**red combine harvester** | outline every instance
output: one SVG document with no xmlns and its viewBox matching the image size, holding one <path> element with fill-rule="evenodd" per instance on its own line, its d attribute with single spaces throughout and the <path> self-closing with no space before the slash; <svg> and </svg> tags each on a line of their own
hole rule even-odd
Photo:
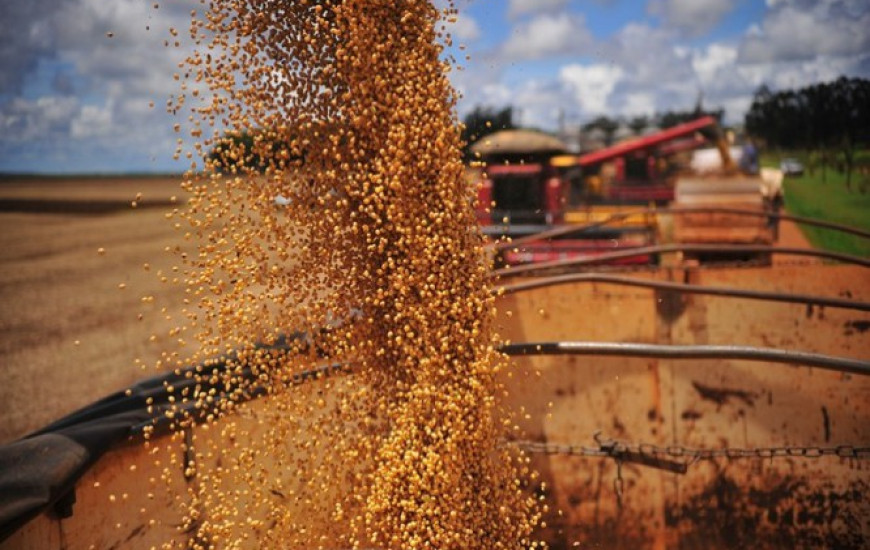
<svg viewBox="0 0 870 550">
<path fill-rule="evenodd" d="M 664 206 L 673 201 L 676 167 L 672 160 L 677 153 L 696 148 L 706 143 L 706 139 L 698 135 L 699 131 L 717 127 L 714 117 L 702 117 L 697 120 L 583 155 L 569 155 L 561 141 L 542 133 L 523 130 L 498 132 L 476 143 L 471 149 L 488 165 L 478 191 L 478 218 L 486 234 L 492 238 L 524 239 L 516 247 L 500 244 L 501 260 L 509 264 L 538 262 L 593 255 L 653 244 L 656 239 L 657 223 L 654 215 L 630 215 L 616 224 L 602 225 L 607 218 L 638 206 Z M 615 263 L 646 264 L 657 260 L 646 254 L 619 260 Z M 552 238 L 528 241 L 528 237 L 544 232 L 554 234 Z"/>
</svg>

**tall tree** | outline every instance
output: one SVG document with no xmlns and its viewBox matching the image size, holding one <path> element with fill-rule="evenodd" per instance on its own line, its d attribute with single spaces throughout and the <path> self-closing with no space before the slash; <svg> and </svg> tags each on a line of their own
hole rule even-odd
<svg viewBox="0 0 870 550">
<path fill-rule="evenodd" d="M 692 121 L 704 116 L 711 116 L 716 119 L 720 126 L 724 115 L 724 109 L 712 110 L 703 110 L 699 103 L 694 109 L 685 111 L 669 111 L 655 115 L 659 126 L 663 129 L 671 128 L 680 124 Z"/>
<path fill-rule="evenodd" d="M 612 119 L 606 116 L 602 115 L 583 125 L 584 133 L 594 129 L 600 130 L 605 135 L 605 143 L 612 143 L 614 134 L 620 124 L 619 119 Z"/>
<path fill-rule="evenodd" d="M 502 130 L 515 128 L 513 120 L 513 108 L 510 106 L 499 109 L 489 107 L 477 106 L 463 118 L 462 138 L 465 145 L 465 151 L 467 156 L 470 145 L 482 138 L 492 133 Z"/>
<path fill-rule="evenodd" d="M 855 164 L 855 154 L 858 148 L 870 144 L 870 80 L 842 77 L 832 82 L 815 84 L 796 90 L 773 92 L 765 86 L 757 90 L 745 119 L 746 129 L 751 135 L 762 138 L 769 146 L 793 149 L 802 148 L 812 151 L 811 157 L 821 162 L 824 176 L 826 168 L 835 151 L 842 157 L 847 186 L 851 191 L 852 175 Z"/>
<path fill-rule="evenodd" d="M 637 135 L 641 134 L 646 128 L 650 126 L 650 122 L 649 117 L 645 116 L 635 116 L 628 121 L 628 127 Z"/>
</svg>

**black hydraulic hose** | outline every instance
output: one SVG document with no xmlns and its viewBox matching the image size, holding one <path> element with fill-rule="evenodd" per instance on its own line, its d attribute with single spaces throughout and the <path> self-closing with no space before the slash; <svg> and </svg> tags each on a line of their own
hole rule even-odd
<svg viewBox="0 0 870 550">
<path fill-rule="evenodd" d="M 870 362 L 854 359 L 807 352 L 754 347 L 726 345 L 662 345 L 656 344 L 567 341 L 565 342 L 549 342 L 508 344 L 501 347 L 501 351 L 511 356 L 564 355 L 587 355 L 673 359 L 732 359 L 767 362 L 772 362 L 814 367 L 835 371 L 861 375 L 870 375 Z"/>
<path fill-rule="evenodd" d="M 764 245 L 731 245 L 709 244 L 667 244 L 638 247 L 600 254 L 595 256 L 574 258 L 514 266 L 493 271 L 493 275 L 503 278 L 519 275 L 527 275 L 551 269 L 606 263 L 615 260 L 647 255 L 678 252 L 704 253 L 757 254 L 761 253 L 806 256 L 830 259 L 858 265 L 865 267 L 870 267 L 870 259 L 852 255 L 822 250 L 794 247 L 775 247 Z"/>
<path fill-rule="evenodd" d="M 801 294 L 719 287 L 641 279 L 633 277 L 595 273 L 574 273 L 565 275 L 547 277 L 501 286 L 494 291 L 498 294 L 510 294 L 545 287 L 578 282 L 593 283 L 601 283 L 630 286 L 659 290 L 675 291 L 681 293 L 709 295 L 791 303 L 865 311 L 870 311 L 870 303 L 853 300 Z"/>
</svg>

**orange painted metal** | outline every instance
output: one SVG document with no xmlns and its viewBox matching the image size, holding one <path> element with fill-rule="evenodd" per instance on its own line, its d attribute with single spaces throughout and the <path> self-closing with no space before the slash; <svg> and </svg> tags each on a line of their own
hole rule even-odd
<svg viewBox="0 0 870 550">
<path fill-rule="evenodd" d="M 704 448 L 863 445 L 870 443 L 870 378 L 803 367 L 721 359 L 684 361 L 634 358 L 561 356 L 557 357 L 517 357 L 503 379 L 509 392 L 504 403 L 516 411 L 517 437 L 543 442 L 594 446 L 593 433 L 633 443 Z M 543 483 L 529 486 L 551 506 L 542 535 L 555 548 L 733 548 L 866 547 L 870 537 L 867 461 L 836 457 L 717 460 L 692 463 L 683 475 L 632 462 L 621 463 L 622 507 L 616 497 L 617 462 L 609 458 L 532 454 Z M 577 282 L 507 295 L 498 299 L 499 327 L 504 337 L 516 342 L 571 340 L 673 344 L 735 344 L 809 351 L 870 360 L 870 313 L 716 296 L 692 295 L 598 282 Z M 198 482 L 180 475 L 184 464 L 179 444 L 162 437 L 146 447 L 140 443 L 111 451 L 78 482 L 72 518 L 39 517 L 0 546 L 4 549 L 146 548 L 172 540 L 183 542 L 188 535 L 178 530 L 178 499 L 186 499 L 186 484 Z M 870 271 L 861 267 L 802 263 L 748 268 L 664 268 L 630 272 L 631 276 L 649 279 L 870 300 Z M 270 403 L 264 398 L 246 405 L 220 429 L 195 429 L 190 442 L 195 453 L 216 447 L 209 440 L 231 434 L 233 439 L 256 441 L 269 425 Z M 268 477 L 301 494 L 306 490 L 304 477 L 265 458 L 261 466 Z M 299 514 L 313 514 L 305 502 L 270 493 L 268 506 L 295 506 Z M 316 383 L 298 386 L 293 399 L 314 399 L 325 394 Z M 325 517 L 312 523 L 328 537 L 339 529 Z M 177 472 L 168 488 L 159 480 L 164 466 Z M 214 467 L 217 456 L 198 456 L 202 472 Z"/>
<path fill-rule="evenodd" d="M 592 434 L 600 430 L 605 436 L 636 443 L 713 449 L 800 446 L 870 445 L 870 378 L 794 366 L 719 359 L 687 361 L 557 356 L 516 358 L 517 369 L 509 380 L 511 403 L 531 416 L 522 425 L 526 437 L 536 441 L 594 446 Z M 624 494 L 619 508 L 614 488 L 617 471 L 615 460 L 557 455 L 535 455 L 535 462 L 548 486 L 541 492 L 558 512 L 548 517 L 548 538 L 555 547 L 569 547 L 577 541 L 584 547 L 625 548 L 705 548 L 860 547 L 870 542 L 870 501 L 862 496 L 868 489 L 867 462 L 836 457 L 721 460 L 691 464 L 684 476 L 632 463 L 622 464 Z M 669 344 L 734 344 L 816 352 L 870 360 L 870 313 L 712 296 L 695 296 L 602 284 L 577 283 L 503 297 L 499 305 L 504 335 L 514 341 L 580 340 Z M 735 269 L 670 269 L 635 276 L 710 285 L 870 299 L 870 272 L 863 268 L 804 264 Z"/>
</svg>

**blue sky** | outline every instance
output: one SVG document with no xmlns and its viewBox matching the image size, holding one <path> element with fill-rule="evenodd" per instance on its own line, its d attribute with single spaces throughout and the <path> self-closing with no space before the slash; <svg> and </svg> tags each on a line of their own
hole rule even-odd
<svg viewBox="0 0 870 550">
<path fill-rule="evenodd" d="M 450 27 L 457 41 L 468 47 L 458 55 L 463 69 L 452 72 L 452 81 L 463 97 L 458 106 L 460 116 L 479 104 L 492 107 L 515 106 L 522 124 L 553 130 L 560 122 L 575 126 L 602 114 L 625 117 L 693 107 L 700 94 L 706 107 L 725 109 L 728 122 L 740 122 L 755 90 L 764 83 L 774 89 L 793 88 L 846 75 L 870 78 L 870 3 L 866 0 L 459 0 L 460 19 Z M 154 0 L 32 0 L 0 3 L 0 172 L 86 173 L 182 171 L 188 164 L 172 160 L 177 138 L 171 127 L 178 121 L 164 111 L 166 100 L 180 86 L 172 77 L 187 50 L 163 46 L 170 27 L 185 30 L 191 9 L 201 7 L 197 0 L 167 0 L 155 8 Z"/>
</svg>

